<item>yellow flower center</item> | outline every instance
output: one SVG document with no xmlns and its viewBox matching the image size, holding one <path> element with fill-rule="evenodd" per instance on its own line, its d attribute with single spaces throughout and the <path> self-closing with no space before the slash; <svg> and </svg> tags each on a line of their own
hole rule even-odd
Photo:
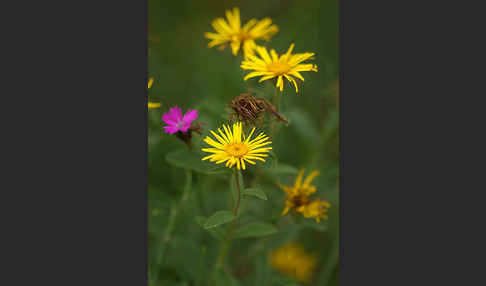
<svg viewBox="0 0 486 286">
<path fill-rule="evenodd" d="M 286 74 L 290 69 L 290 66 L 286 63 L 280 62 L 276 62 L 267 65 L 267 69 L 272 72 L 278 75 Z"/>
<path fill-rule="evenodd" d="M 248 150 L 248 148 L 246 144 L 242 143 L 236 143 L 228 145 L 227 145 L 225 149 L 226 153 L 232 156 L 240 158 L 246 154 L 247 154 Z"/>
<path fill-rule="evenodd" d="M 306 196 L 301 195 L 297 195 L 292 198 L 292 203 L 293 203 L 295 207 L 300 207 L 300 206 L 308 204 L 309 200 Z"/>
<path fill-rule="evenodd" d="M 235 41 L 240 41 L 242 43 L 246 41 L 247 40 L 251 40 L 253 37 L 251 35 L 244 31 L 239 31 L 232 36 L 232 40 Z"/>
</svg>

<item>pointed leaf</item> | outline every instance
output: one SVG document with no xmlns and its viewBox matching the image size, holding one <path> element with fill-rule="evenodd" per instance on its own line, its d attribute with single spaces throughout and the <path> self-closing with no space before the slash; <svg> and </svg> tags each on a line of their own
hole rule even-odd
<svg viewBox="0 0 486 286">
<path fill-rule="evenodd" d="M 240 227 L 235 233 L 235 238 L 257 237 L 259 237 L 273 234 L 277 232 L 278 231 L 276 227 L 271 224 L 264 222 L 253 222 Z"/>
<path fill-rule="evenodd" d="M 254 188 L 249 188 L 244 190 L 243 193 L 244 194 L 249 196 L 253 196 L 263 200 L 267 200 L 268 199 L 266 194 L 265 194 L 261 188 L 256 187 Z"/>
<path fill-rule="evenodd" d="M 204 224 L 204 228 L 207 229 L 213 228 L 226 223 L 233 221 L 235 217 L 232 212 L 228 211 L 218 211 L 208 218 Z"/>
<path fill-rule="evenodd" d="M 210 228 L 210 229 L 206 229 L 210 234 L 210 235 L 219 240 L 223 240 L 225 238 L 225 234 L 222 228 Z M 196 216 L 196 221 L 203 229 L 204 227 L 204 225 L 207 220 L 207 218 L 203 216 Z"/>
</svg>

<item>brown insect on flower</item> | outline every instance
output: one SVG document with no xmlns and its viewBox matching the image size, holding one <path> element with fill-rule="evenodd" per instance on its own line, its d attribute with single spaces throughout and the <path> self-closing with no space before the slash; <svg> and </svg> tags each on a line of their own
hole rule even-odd
<svg viewBox="0 0 486 286">
<path fill-rule="evenodd" d="M 275 108 L 267 99 L 255 97 L 248 93 L 244 93 L 246 94 L 241 94 L 233 99 L 230 104 L 231 109 L 232 111 L 231 120 L 236 117 L 236 119 L 245 122 L 245 124 L 249 124 L 256 125 L 261 123 L 265 112 L 268 112 L 272 114 L 278 119 L 288 125 L 288 121 L 284 118 L 277 112 Z"/>
</svg>

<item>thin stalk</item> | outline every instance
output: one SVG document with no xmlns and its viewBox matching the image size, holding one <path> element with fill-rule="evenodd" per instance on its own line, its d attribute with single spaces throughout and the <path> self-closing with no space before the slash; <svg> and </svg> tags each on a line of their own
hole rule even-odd
<svg viewBox="0 0 486 286">
<path fill-rule="evenodd" d="M 238 173 L 236 169 L 234 169 L 234 173 L 236 185 L 237 187 L 238 195 L 234 210 L 235 219 L 232 222 L 229 229 L 228 234 L 220 250 L 216 264 L 214 269 L 215 271 L 219 270 L 222 266 L 227 253 L 229 251 L 234 232 L 235 230 L 236 222 L 240 205 L 241 197 L 241 192 L 239 178 Z"/>
<path fill-rule="evenodd" d="M 163 260 L 168 242 L 170 241 L 174 227 L 177 215 L 179 211 L 181 206 L 187 201 L 191 189 L 192 177 L 192 170 L 186 170 L 186 179 L 182 197 L 180 201 L 171 211 L 168 224 L 164 232 L 164 234 L 161 240 L 161 245 L 157 259 L 157 265 L 159 265 Z"/>
<path fill-rule="evenodd" d="M 239 179 L 238 173 L 235 168 L 235 170 L 234 173 L 236 185 L 237 186 L 238 194 L 236 205 L 234 211 L 234 215 L 237 216 L 240 204 L 241 198 L 241 193 Z"/>
<path fill-rule="evenodd" d="M 275 91 L 273 99 L 273 104 L 275 108 L 277 113 L 279 113 L 280 97 L 280 91 L 278 87 L 275 87 Z M 274 117 L 272 118 L 271 127 L 271 138 L 273 138 L 275 134 L 278 120 L 278 118 Z"/>
</svg>

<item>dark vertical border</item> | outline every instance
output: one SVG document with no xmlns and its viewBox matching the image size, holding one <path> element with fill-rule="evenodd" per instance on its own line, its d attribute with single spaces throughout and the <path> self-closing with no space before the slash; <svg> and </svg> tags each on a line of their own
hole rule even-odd
<svg viewBox="0 0 486 286">
<path fill-rule="evenodd" d="M 483 105 L 470 100 L 484 93 L 484 82 L 475 78 L 485 73 L 470 67 L 481 66 L 484 50 L 477 35 L 484 34 L 484 17 L 478 15 L 484 10 L 475 7 L 430 1 L 340 1 L 340 192 L 340 285 L 473 285 L 484 280 L 480 265 L 471 255 L 481 258 L 484 241 L 479 233 L 484 223 L 482 217 L 477 215 L 483 201 L 471 194 L 482 194 L 482 177 L 471 175 L 482 171 L 482 164 L 471 164 L 470 160 L 481 160 L 477 153 L 485 153 L 477 138 L 484 134 L 473 130 L 483 130 L 484 120 L 476 120 Z M 344 268 L 344 247 L 346 251 L 346 264 Z"/>
<path fill-rule="evenodd" d="M 6 164 L 2 177 L 2 217 L 10 223 L 2 225 L 2 258 L 7 266 L 3 272 L 1 285 L 23 284 L 74 285 L 147 285 L 147 43 L 147 1 L 89 1 L 67 2 L 22 3 L 20 9 L 6 9 L 12 17 L 8 30 L 19 29 L 3 39 L 6 46 L 12 49 L 1 53 L 11 60 L 11 69 L 4 78 L 2 87 L 11 85 L 12 90 L 1 92 L 13 102 L 1 106 L 13 113 L 1 121 L 10 127 L 1 134 L 8 146 L 2 146 L 2 163 Z"/>
</svg>

